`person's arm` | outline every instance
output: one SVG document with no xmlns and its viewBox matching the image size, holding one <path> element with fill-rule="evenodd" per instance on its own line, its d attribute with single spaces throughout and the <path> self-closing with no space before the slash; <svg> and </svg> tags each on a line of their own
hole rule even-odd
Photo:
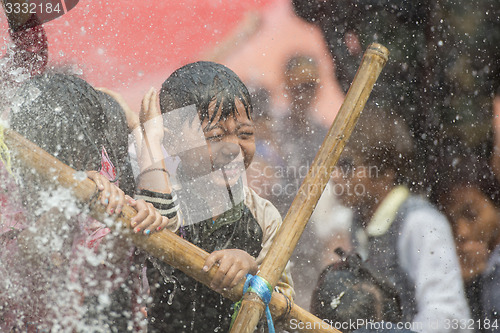
<svg viewBox="0 0 500 333">
<path fill-rule="evenodd" d="M 403 226 L 398 243 L 399 260 L 401 265 L 415 285 L 415 293 L 417 313 L 413 320 L 416 331 L 442 333 L 451 332 L 450 322 L 454 320 L 466 322 L 471 318 L 463 289 L 463 284 L 458 260 L 456 255 L 455 246 L 450 226 L 445 217 L 436 210 L 430 208 L 409 213 L 406 222 Z M 461 330 L 452 330 L 456 332 Z"/>
<path fill-rule="evenodd" d="M 138 192 L 134 198 L 143 200 L 154 207 L 167 221 L 159 230 L 166 228 L 173 232 L 177 231 L 180 226 L 181 222 L 177 197 L 171 186 L 168 172 L 165 165 L 162 147 L 163 141 L 163 125 L 162 116 L 157 106 L 157 92 L 152 88 L 147 92 L 142 101 L 140 114 L 135 113 L 129 106 L 120 94 L 105 88 L 98 88 L 98 89 L 114 98 L 120 105 L 125 113 L 129 129 L 133 135 L 136 142 L 136 148 L 138 163 L 140 168 L 140 172 L 137 180 Z"/>
<path fill-rule="evenodd" d="M 163 127 L 163 119 L 157 105 L 158 95 L 155 89 L 151 88 L 145 95 L 141 104 L 141 110 L 139 116 L 131 110 L 121 95 L 106 88 L 99 88 L 99 90 L 108 94 L 116 100 L 125 112 L 129 129 L 132 133 L 136 141 L 137 158 L 140 169 L 140 174 L 137 180 L 138 188 L 161 193 L 171 193 L 172 191 L 168 173 L 164 160 L 164 155 L 162 147 L 164 134 Z"/>
</svg>

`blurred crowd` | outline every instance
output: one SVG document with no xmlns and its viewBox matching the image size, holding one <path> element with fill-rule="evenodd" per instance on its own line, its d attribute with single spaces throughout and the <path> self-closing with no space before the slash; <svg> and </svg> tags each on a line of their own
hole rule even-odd
<svg viewBox="0 0 500 333">
<path fill-rule="evenodd" d="M 341 323 L 362 319 L 373 322 L 393 321 L 413 324 L 400 330 L 341 327 L 341 332 L 500 332 L 500 60 L 500 4 L 497 0 L 451 1 L 425 0 L 413 3 L 390 0 L 352 0 L 346 1 L 292 0 L 296 15 L 320 28 L 330 52 L 337 80 L 346 94 L 365 50 L 372 41 L 383 44 L 392 53 L 315 209 L 281 279 L 280 292 L 320 318 Z M 253 129 L 230 140 L 255 140 L 254 153 L 245 145 L 231 155 L 235 161 L 241 151 L 246 177 L 246 195 L 258 200 L 235 205 L 239 180 L 227 186 L 232 208 L 197 220 L 211 222 L 199 229 L 174 226 L 172 211 L 175 198 L 172 188 L 182 196 L 182 189 L 152 177 L 146 187 L 145 169 L 171 176 L 179 164 L 187 175 L 185 155 L 168 161 L 165 166 L 143 169 L 139 152 L 123 134 L 145 122 L 111 91 L 98 92 L 78 79 L 64 79 L 65 74 L 52 74 L 45 68 L 50 47 L 36 16 L 22 19 L 8 14 L 12 45 L 0 63 L 0 102 L 2 120 L 7 119 L 33 141 L 43 142 L 51 129 L 65 142 L 76 144 L 67 157 L 60 152 L 60 143 L 44 148 L 80 171 L 103 169 L 109 151 L 121 178 L 118 185 L 126 194 L 147 200 L 138 204 L 148 208 L 154 227 L 171 229 L 197 245 L 203 244 L 205 233 L 212 235 L 211 224 L 249 223 L 221 235 L 225 242 L 210 243 L 211 252 L 236 247 L 259 259 L 243 269 L 253 274 L 268 248 L 266 242 L 247 245 L 246 238 L 267 239 L 266 226 L 278 227 L 275 209 L 284 219 L 330 127 L 317 114 L 316 105 L 321 82 L 318 60 L 308 54 L 291 54 L 281 68 L 282 83 L 287 102 L 286 110 L 276 109 L 269 87 L 247 84 L 249 101 L 243 93 L 244 112 L 234 105 L 235 121 L 246 114 Z M 144 261 L 145 253 L 135 254 L 132 245 L 115 240 L 105 251 L 127 248 L 120 258 L 127 262 L 127 269 L 118 269 L 119 263 L 103 265 L 110 272 L 97 274 L 92 278 L 113 281 L 102 293 L 110 296 L 104 301 L 95 290 L 87 295 L 82 285 L 77 303 L 104 307 L 80 314 L 83 321 L 97 331 L 102 322 L 92 320 L 105 317 L 105 333 L 116 323 L 119 331 L 155 331 L 157 323 L 142 324 L 147 314 L 146 300 L 153 290 L 153 315 L 171 307 L 175 293 L 147 280 L 146 270 L 157 270 L 151 275 L 176 289 L 176 280 L 189 284 L 154 260 Z M 0 243 L 4 248 L 0 274 L 12 274 L 22 280 L 29 272 L 16 266 L 13 254 L 25 243 L 15 243 L 17 235 L 30 228 L 22 209 L 30 204 L 14 181 L 6 155 L 2 152 L 2 177 Z M 81 107 L 85 116 L 69 119 L 85 128 L 81 139 L 70 136 L 81 130 L 44 120 L 44 112 L 58 112 L 59 105 L 73 106 L 70 96 L 89 96 Z M 48 260 L 52 270 L 57 270 L 80 251 L 93 251 L 109 231 L 96 235 L 103 227 L 90 230 L 79 220 L 81 234 L 73 240 L 71 258 Z M 5 312 L 6 298 L 23 296 L 0 293 L 0 312 L 5 311 L 0 327 L 20 328 L 16 311 Z M 209 141 L 223 141 L 232 125 L 217 110 L 202 116 L 224 127 L 226 132 L 213 134 L 214 126 Z M 227 73 L 214 80 L 225 88 L 199 92 L 206 98 L 240 82 Z M 81 142 L 103 135 L 103 140 L 87 154 L 100 157 L 92 166 Z M 205 313 L 190 327 L 182 316 L 180 331 L 200 331 Z M 21 323 L 34 322 L 47 313 L 30 303 L 35 315 L 22 316 Z M 205 73 L 197 73 L 186 87 L 206 85 Z M 261 198 L 273 204 L 272 214 L 259 212 Z M 43 106 L 31 109 L 30 103 L 47 92 Z M 71 266 L 73 284 L 81 268 L 74 260 Z M 45 283 L 56 289 L 65 283 L 56 279 Z M 92 107 L 98 104 L 102 113 L 111 112 L 102 120 Z M 159 96 L 161 113 L 171 101 Z M 204 296 L 195 301 L 204 302 L 214 295 L 200 291 Z M 49 276 L 31 276 L 23 285 Z M 120 311 L 129 311 L 127 320 L 119 321 Z M 184 311 L 202 311 L 194 305 L 183 307 Z M 69 98 L 55 104 L 51 104 L 60 94 Z M 52 314 L 57 320 L 75 313 Z M 166 147 L 159 155 L 174 156 Z M 35 288 L 33 297 L 43 292 L 43 288 Z M 102 262 L 97 262 L 89 270 L 101 268 Z M 230 308 L 220 298 L 220 308 Z M 106 145 L 114 147 L 107 152 L 100 147 Z M 230 318 L 220 319 L 224 328 Z M 233 174 L 224 174 L 226 184 Z M 13 288 L 5 283 L 0 288 Z M 159 215 L 169 218 L 161 221 Z"/>
</svg>

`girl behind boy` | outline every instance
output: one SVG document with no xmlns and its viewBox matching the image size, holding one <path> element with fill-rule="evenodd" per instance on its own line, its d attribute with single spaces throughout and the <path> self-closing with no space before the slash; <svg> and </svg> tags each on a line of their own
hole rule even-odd
<svg viewBox="0 0 500 333">
<path fill-rule="evenodd" d="M 0 299 L 7 302 L 4 308 L 12 322 L 2 323 L 6 331 L 16 328 L 23 329 L 78 331 L 101 330 L 121 332 L 129 330 L 133 321 L 141 317 L 131 311 L 130 303 L 132 296 L 129 280 L 133 249 L 129 243 L 117 237 L 103 224 L 88 217 L 82 206 L 74 202 L 69 191 L 40 183 L 33 171 L 21 169 L 24 183 L 22 187 L 27 209 L 27 227 L 21 226 L 11 231 L 9 238 L 10 252 L 1 254 L 2 267 L 6 267 L 2 281 L 10 280 L 16 287 L 0 292 Z M 19 91 L 11 113 L 11 127 L 65 163 L 77 170 L 102 170 L 104 164 L 110 167 L 106 176 L 94 171 L 87 173 L 103 193 L 100 199 L 110 215 L 119 214 L 125 201 L 125 194 L 117 187 L 110 184 L 106 177 L 116 172 L 114 179 L 129 191 L 134 191 L 134 180 L 127 176 L 126 167 L 113 168 L 112 163 L 128 163 L 121 153 L 120 141 L 109 135 L 110 115 L 103 111 L 99 94 L 84 81 L 73 76 L 58 74 L 47 74 L 28 81 Z M 146 203 L 128 198 L 129 203 L 139 209 L 145 209 L 149 207 Z M 164 221 L 158 214 L 153 216 L 154 223 Z M 150 215 L 136 217 L 141 224 Z M 21 282 L 34 276 L 30 284 Z"/>
</svg>

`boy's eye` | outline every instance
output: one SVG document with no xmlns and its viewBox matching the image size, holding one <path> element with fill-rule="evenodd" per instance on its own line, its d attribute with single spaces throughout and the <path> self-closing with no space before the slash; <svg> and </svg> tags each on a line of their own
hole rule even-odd
<svg viewBox="0 0 500 333">
<path fill-rule="evenodd" d="M 206 137 L 206 140 L 214 142 L 214 141 L 218 141 L 222 140 L 223 136 L 224 135 L 210 135 Z"/>
<path fill-rule="evenodd" d="M 471 223 L 475 222 L 478 216 L 478 214 L 474 208 L 467 204 L 467 205 L 464 206 L 461 212 L 461 216 L 467 220 Z"/>
<path fill-rule="evenodd" d="M 240 134 L 239 132 L 239 137 L 244 139 L 248 139 L 252 137 L 253 137 L 254 133 L 252 132 L 241 132 Z"/>
</svg>

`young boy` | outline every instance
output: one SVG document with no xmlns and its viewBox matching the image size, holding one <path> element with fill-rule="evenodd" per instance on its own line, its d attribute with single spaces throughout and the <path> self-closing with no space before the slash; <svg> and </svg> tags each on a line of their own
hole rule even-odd
<svg viewBox="0 0 500 333">
<path fill-rule="evenodd" d="M 138 182 L 139 187 L 152 203 L 168 202 L 169 198 L 175 200 L 163 161 L 162 142 L 170 156 L 176 156 L 178 164 L 175 175 L 181 188 L 177 191 L 182 214 L 180 232 L 184 238 L 210 253 L 203 270 L 208 272 L 214 265 L 218 265 L 218 270 L 212 282 L 211 288 L 220 291 L 225 288 L 231 288 L 244 279 L 247 273 L 256 274 L 259 265 L 265 256 L 281 223 L 281 218 L 276 208 L 269 202 L 244 185 L 244 172 L 251 162 L 255 151 L 254 130 L 250 97 L 247 89 L 234 72 L 219 64 L 208 62 L 196 62 L 177 69 L 164 83 L 159 97 L 164 127 L 155 108 L 156 94 L 151 90 L 143 101 L 143 115 L 151 120 L 143 119 L 147 142 L 138 152 L 142 172 Z M 149 332 L 220 332 L 229 330 L 232 312 L 232 302 L 183 274 L 151 258 L 148 264 L 148 276 L 153 300 L 148 310 Z M 293 297 L 292 281 L 286 269 L 276 289 L 289 297 Z"/>
</svg>

